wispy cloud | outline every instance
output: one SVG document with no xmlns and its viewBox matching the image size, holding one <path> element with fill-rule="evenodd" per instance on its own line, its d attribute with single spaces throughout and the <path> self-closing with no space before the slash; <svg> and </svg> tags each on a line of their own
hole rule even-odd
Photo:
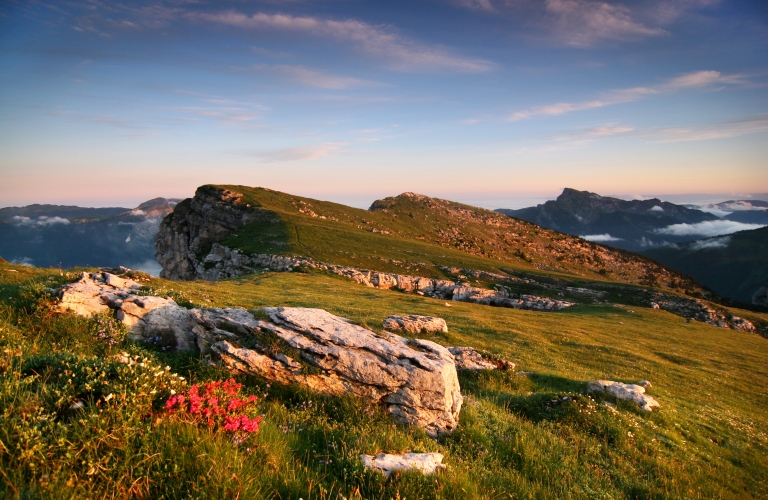
<svg viewBox="0 0 768 500">
<path fill-rule="evenodd" d="M 723 248 L 727 248 L 730 242 L 730 236 L 726 236 L 724 237 L 707 239 L 695 241 L 694 243 L 689 246 L 689 249 L 695 251 L 711 249 Z"/>
<path fill-rule="evenodd" d="M 371 86 L 379 85 L 378 83 L 352 77 L 332 74 L 298 65 L 253 65 L 252 68 L 258 71 L 272 73 L 288 81 L 300 84 L 319 88 L 335 90 L 346 89 L 354 87 Z"/>
<path fill-rule="evenodd" d="M 491 12 L 496 11 L 493 0 L 449 0 L 454 4 L 458 6 L 475 10 L 479 10 Z"/>
<path fill-rule="evenodd" d="M 631 11 L 628 7 L 599 1 L 583 0 L 546 0 L 546 9 L 555 27 L 555 33 L 565 44 L 575 47 L 589 47 L 602 40 L 624 40 L 664 34 L 664 30 L 647 26 L 634 19 Z"/>
<path fill-rule="evenodd" d="M 653 134 L 658 138 L 652 142 L 667 143 L 685 142 L 707 140 L 729 138 L 748 134 L 768 131 L 768 118 L 758 118 L 710 125 L 691 127 L 670 128 L 659 130 Z"/>
<path fill-rule="evenodd" d="M 511 22 L 520 19 L 526 19 L 528 24 L 546 32 L 550 38 L 568 46 L 579 48 L 588 48 L 607 41 L 627 41 L 662 35 L 667 32 L 660 26 L 674 20 L 686 11 L 699 6 L 703 2 L 696 0 L 666 0 L 659 6 L 649 7 L 648 3 L 630 3 L 626 5 L 596 0 L 550 0 L 538 1 L 504 0 L 446 0 L 451 4 L 474 11 L 497 15 L 507 15 Z M 654 25 L 648 25 L 642 18 Z"/>
<path fill-rule="evenodd" d="M 271 150 L 259 151 L 251 154 L 256 157 L 263 163 L 287 162 L 296 161 L 312 161 L 324 157 L 339 154 L 341 150 L 348 143 L 340 142 L 328 142 L 320 144 L 285 148 Z"/>
<path fill-rule="evenodd" d="M 556 116 L 572 112 L 599 108 L 619 104 L 637 101 L 651 96 L 673 92 L 686 89 L 705 88 L 720 85 L 728 85 L 745 83 L 745 75 L 724 75 L 717 71 L 708 70 L 690 73 L 673 78 L 659 85 L 648 87 L 635 87 L 615 90 L 608 92 L 599 99 L 572 103 L 564 102 L 541 106 L 515 112 L 509 118 L 512 122 L 536 116 Z"/>
<path fill-rule="evenodd" d="M 268 28 L 272 29 L 305 33 L 315 36 L 334 39 L 352 44 L 355 49 L 369 56 L 382 60 L 391 68 L 396 70 L 414 72 L 439 70 L 444 71 L 476 73 L 490 71 L 494 67 L 491 62 L 480 59 L 463 57 L 452 53 L 443 47 L 425 44 L 405 37 L 386 27 L 373 25 L 354 19 L 339 21 L 307 16 L 303 17 L 284 14 L 272 14 L 258 13 L 250 16 L 232 11 L 214 14 L 202 13 L 188 13 L 189 18 L 248 29 L 262 30 Z"/>
<path fill-rule="evenodd" d="M 613 124 L 608 124 L 603 126 L 579 130 L 574 131 L 567 134 L 551 137 L 556 141 L 566 141 L 582 143 L 590 141 L 597 138 L 607 137 L 617 135 L 625 134 L 634 130 L 634 128 L 630 126 L 625 126 Z"/>
</svg>

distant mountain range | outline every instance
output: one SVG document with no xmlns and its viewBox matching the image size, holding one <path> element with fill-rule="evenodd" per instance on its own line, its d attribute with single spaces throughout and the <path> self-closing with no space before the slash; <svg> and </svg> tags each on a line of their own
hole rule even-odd
<svg viewBox="0 0 768 500">
<path fill-rule="evenodd" d="M 33 205 L 22 207 L 11 207 L 0 209 L 0 257 L 12 262 L 31 264 L 39 267 L 60 266 L 65 268 L 77 266 L 116 266 L 121 265 L 157 274 L 160 268 L 154 257 L 154 238 L 163 217 L 172 212 L 178 199 L 157 198 L 143 203 L 134 209 L 120 207 L 100 208 L 86 208 L 74 206 L 48 205 Z"/>
<path fill-rule="evenodd" d="M 768 228 L 759 229 L 761 225 L 768 225 L 768 202 L 760 200 L 733 200 L 703 206 L 674 204 L 656 199 L 630 201 L 567 188 L 558 198 L 536 206 L 517 210 L 497 209 L 500 213 L 528 221 L 538 225 L 611 246 L 641 253 L 673 269 L 691 276 L 720 295 L 741 302 L 750 303 L 755 292 L 762 286 L 768 285 Z"/>
<path fill-rule="evenodd" d="M 707 286 L 720 295 L 749 304 L 757 290 L 764 286 L 768 286 L 768 227 L 753 230 L 736 232 L 730 235 L 708 238 L 678 245 L 646 250 L 644 254 L 678 271 L 692 276 L 700 283 Z"/>
<path fill-rule="evenodd" d="M 629 201 L 611 197 L 606 197 L 590 192 L 566 188 L 558 198 L 533 207 L 516 210 L 498 209 L 497 212 L 531 222 L 544 227 L 627 250 L 639 252 L 652 248 L 691 241 L 704 237 L 730 233 L 740 230 L 756 229 L 759 224 L 768 224 L 767 215 L 768 202 L 758 201 L 730 201 L 708 207 L 715 212 L 728 215 L 722 218 L 712 213 L 689 206 L 679 205 L 655 199 Z"/>
<path fill-rule="evenodd" d="M 648 200 L 622 200 L 584 191 L 566 188 L 560 196 L 541 205 L 518 210 L 498 209 L 497 212 L 530 222 L 551 229 L 615 247 L 636 252 L 655 246 L 693 240 L 701 235 L 684 234 L 686 229 L 697 224 L 719 221 L 719 217 L 710 213 L 659 200 L 655 198 Z"/>
<path fill-rule="evenodd" d="M 753 224 L 768 224 L 768 201 L 758 200 L 730 200 L 721 203 L 699 207 L 695 207 L 690 205 L 684 205 L 690 208 L 700 208 L 708 211 L 711 210 L 716 213 L 722 213 L 722 219 Z"/>
</svg>

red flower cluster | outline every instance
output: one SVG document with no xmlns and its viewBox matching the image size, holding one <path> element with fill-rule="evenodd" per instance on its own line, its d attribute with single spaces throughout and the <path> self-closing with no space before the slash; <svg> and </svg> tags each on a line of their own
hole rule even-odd
<svg viewBox="0 0 768 500">
<path fill-rule="evenodd" d="M 220 427 L 227 431 L 253 433 L 258 430 L 261 417 L 251 418 L 244 414 L 256 401 L 256 396 L 250 396 L 246 398 L 239 398 L 239 392 L 242 385 L 231 379 L 227 381 L 208 382 L 200 386 L 192 385 L 186 395 L 181 394 L 173 395 L 166 401 L 165 406 L 169 414 L 176 412 L 185 412 L 206 423 L 211 428 Z"/>
</svg>

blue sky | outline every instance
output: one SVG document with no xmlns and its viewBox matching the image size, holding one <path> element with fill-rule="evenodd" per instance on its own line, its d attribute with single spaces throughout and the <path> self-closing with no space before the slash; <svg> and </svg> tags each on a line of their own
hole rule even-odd
<svg viewBox="0 0 768 500">
<path fill-rule="evenodd" d="M 583 0 L 238 1 L 224 2 L 170 0 L 165 2 L 39 1 L 3 2 L 0 16 L 0 206 L 46 203 L 132 206 L 155 196 L 186 197 L 205 182 L 254 185 L 366 207 L 375 198 L 413 191 L 494 208 L 524 206 L 559 193 L 564 186 L 622 196 L 706 193 L 735 197 L 768 190 L 768 5 L 757 1 L 686 0 L 614 2 Z"/>
</svg>

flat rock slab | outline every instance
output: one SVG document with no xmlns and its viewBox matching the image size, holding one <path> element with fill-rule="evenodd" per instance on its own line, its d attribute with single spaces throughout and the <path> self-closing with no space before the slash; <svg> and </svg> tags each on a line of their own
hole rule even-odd
<svg viewBox="0 0 768 500">
<path fill-rule="evenodd" d="M 389 315 L 383 322 L 383 328 L 389 331 L 399 331 L 414 334 L 444 333 L 448 333 L 448 327 L 446 321 L 441 318 L 429 316 L 409 315 L 404 316 L 396 315 Z"/>
<path fill-rule="evenodd" d="M 651 412 L 653 408 L 660 408 L 660 404 L 652 397 L 645 394 L 645 388 L 640 385 L 632 384 L 626 384 L 619 382 L 604 380 L 592 381 L 588 383 L 588 392 L 602 392 L 610 394 L 614 396 L 618 399 L 629 401 L 635 403 L 643 410 Z"/>
<path fill-rule="evenodd" d="M 453 356 L 441 345 L 422 339 L 409 340 L 394 334 L 380 335 L 320 309 L 298 308 L 266 308 L 261 311 L 258 319 L 244 309 L 194 309 L 174 321 L 165 321 L 180 311 L 176 307 L 152 311 L 141 334 L 148 339 L 175 338 L 178 345 L 195 346 L 204 354 L 209 354 L 231 370 L 260 376 L 286 384 L 298 384 L 320 393 L 340 395 L 351 394 L 383 405 L 388 413 L 398 422 L 423 428 L 432 437 L 452 432 L 457 427 L 462 398 Z"/>
<path fill-rule="evenodd" d="M 439 470 L 448 467 L 442 463 L 443 455 L 439 453 L 408 453 L 400 455 L 388 454 L 381 453 L 374 456 L 370 455 L 361 455 L 360 458 L 366 468 L 371 469 L 379 470 L 387 477 L 394 472 L 412 470 L 418 470 L 427 475 L 433 474 Z"/>
<path fill-rule="evenodd" d="M 457 370 L 486 370 L 513 369 L 517 366 L 513 363 L 505 360 L 495 360 L 471 347 L 462 347 L 457 346 L 453 347 L 447 347 L 448 351 L 454 356 Z"/>
</svg>

